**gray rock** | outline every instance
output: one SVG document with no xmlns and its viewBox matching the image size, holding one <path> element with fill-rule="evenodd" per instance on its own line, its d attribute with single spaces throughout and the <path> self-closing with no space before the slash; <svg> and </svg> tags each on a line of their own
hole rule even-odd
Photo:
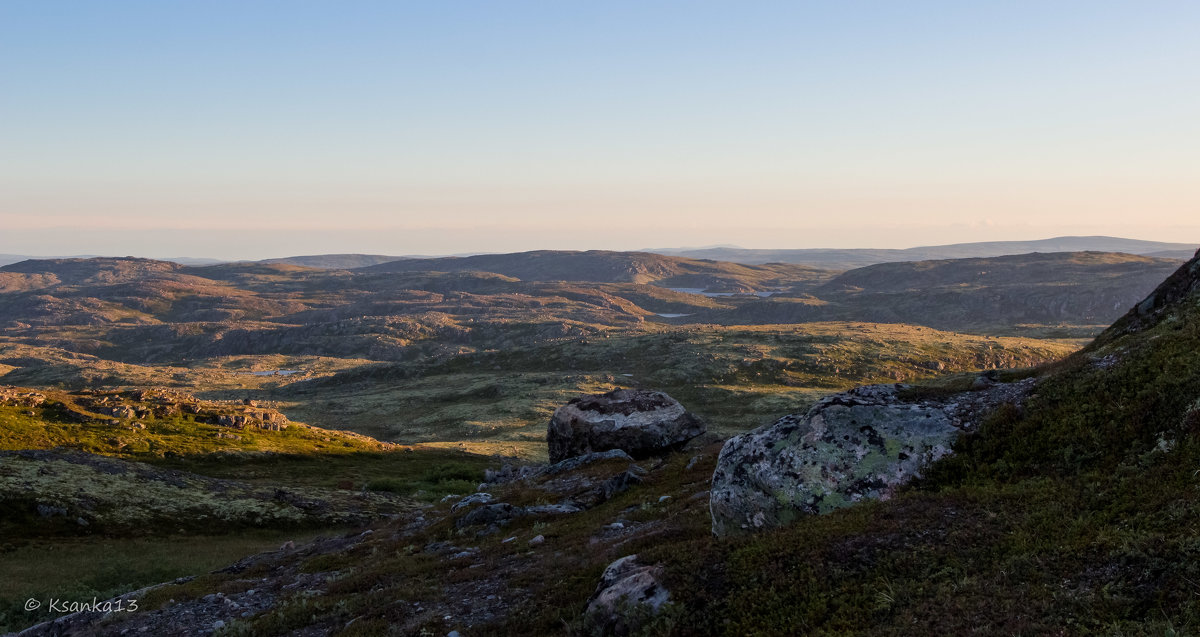
<svg viewBox="0 0 1200 637">
<path fill-rule="evenodd" d="M 636 554 L 617 559 L 606 568 L 595 593 L 589 601 L 585 614 L 586 623 L 593 631 L 604 634 L 627 635 L 641 628 L 640 623 L 659 612 L 663 605 L 670 601 L 670 593 L 661 583 L 662 568 L 658 566 L 649 566 L 638 563 Z"/>
<path fill-rule="evenodd" d="M 546 505 L 533 505 L 523 508 L 523 513 L 529 515 L 557 515 L 575 513 L 582 511 L 583 509 L 577 506 L 570 504 L 548 504 Z"/>
<path fill-rule="evenodd" d="M 456 521 L 456 526 L 460 528 L 468 526 L 490 524 L 507 524 L 511 519 L 524 514 L 524 510 L 507 503 L 486 504 L 472 510 Z"/>
<path fill-rule="evenodd" d="M 878 385 L 862 387 L 822 399 L 805 414 L 788 415 L 769 426 L 729 439 L 721 450 L 712 484 L 710 503 L 714 534 L 721 535 L 778 527 L 806 514 L 821 514 L 868 499 L 888 499 L 901 486 L 918 477 L 929 464 L 950 453 L 955 440 L 1003 402 L 1020 402 L 1032 388 L 1033 380 L 1018 383 L 988 385 L 986 389 L 937 398 L 905 399 L 899 394 L 904 385 Z"/>
<path fill-rule="evenodd" d="M 547 475 L 556 475 L 564 472 L 571 471 L 596 462 L 614 459 L 626 460 L 632 462 L 633 458 L 627 453 L 619 448 L 606 451 L 589 453 L 572 457 L 550 465 L 538 471 L 535 475 L 540 476 Z"/>
<path fill-rule="evenodd" d="M 489 493 L 483 492 L 478 492 L 464 497 L 456 503 L 452 505 L 451 510 L 456 511 L 479 504 L 488 504 L 493 500 L 493 496 Z"/>
<path fill-rule="evenodd" d="M 568 458 L 593 452 L 620 449 L 635 457 L 644 457 L 660 454 L 677 448 L 706 431 L 703 423 L 672 398 L 664 393 L 652 391 L 620 389 L 604 394 L 586 396 L 574 399 L 556 410 L 550 421 L 547 434 L 550 462 L 556 463 Z"/>
<path fill-rule="evenodd" d="M 540 471 L 539 467 L 532 465 L 516 465 L 509 463 L 505 463 L 498 469 L 492 469 L 490 468 L 485 470 L 485 482 L 479 485 L 483 491 L 492 484 L 501 484 L 531 477 Z"/>
<path fill-rule="evenodd" d="M 604 500 L 610 499 L 616 495 L 625 491 L 634 485 L 641 484 L 642 480 L 638 475 L 631 470 L 628 470 L 623 473 L 613 477 L 607 480 L 601 484 L 601 492 Z"/>
<path fill-rule="evenodd" d="M 65 507 L 47 504 L 38 503 L 36 507 L 37 514 L 41 517 L 65 516 L 68 512 Z"/>
</svg>

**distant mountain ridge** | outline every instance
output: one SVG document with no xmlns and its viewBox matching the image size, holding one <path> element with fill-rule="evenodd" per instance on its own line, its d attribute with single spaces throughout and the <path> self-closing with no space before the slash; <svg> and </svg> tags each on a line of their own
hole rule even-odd
<svg viewBox="0 0 1200 637">
<path fill-rule="evenodd" d="M 1170 259 L 1190 259 L 1200 245 L 1180 243 L 1169 243 L 1103 236 L 1065 236 L 1039 240 L 978 242 L 916 247 L 904 249 L 752 249 L 724 247 L 693 249 L 655 249 L 646 251 L 659 254 L 725 261 L 747 264 L 794 263 L 829 269 L 846 270 L 882 263 L 1005 256 L 1038 252 L 1116 252 Z"/>
<path fill-rule="evenodd" d="M 1004 256 L 1042 252 L 1117 252 L 1161 258 L 1186 260 L 1191 259 L 1199 244 L 1172 243 L 1103 236 L 1064 236 L 1039 240 L 975 242 L 896 249 L 850 248 L 754 249 L 725 245 L 698 247 L 644 249 L 625 252 L 590 250 L 586 253 L 645 253 L 673 257 L 730 262 L 745 265 L 761 265 L 769 263 L 795 264 L 830 270 L 847 270 L 882 263 Z M 256 260 L 252 259 L 234 260 L 199 257 L 161 258 L 157 260 L 192 266 L 250 262 L 293 265 L 332 270 L 365 268 L 404 260 L 428 262 L 457 263 L 461 258 L 482 260 L 514 254 L 540 255 L 554 252 L 577 253 L 582 251 L 554 251 L 542 250 L 516 253 L 467 253 L 441 257 L 343 253 L 300 255 Z M 43 256 L 0 254 L 0 266 L 31 260 L 89 259 L 100 255 Z M 419 269 L 399 266 L 396 271 Z"/>
</svg>

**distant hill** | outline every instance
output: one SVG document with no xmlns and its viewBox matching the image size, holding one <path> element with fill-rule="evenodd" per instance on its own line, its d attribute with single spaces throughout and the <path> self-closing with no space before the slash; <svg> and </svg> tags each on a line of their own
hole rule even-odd
<svg viewBox="0 0 1200 637">
<path fill-rule="evenodd" d="M 401 355 L 373 338 L 388 333 L 399 349 L 433 334 L 450 334 L 465 324 L 526 322 L 532 341 L 540 341 L 544 323 L 554 333 L 567 323 L 614 328 L 667 318 L 674 323 L 744 325 L 846 321 L 913 324 L 951 330 L 1013 330 L 1022 325 L 1093 327 L 1109 323 L 1178 265 L 1179 261 L 1120 253 L 1072 252 L 877 264 L 841 273 L 797 264 L 748 265 L 642 253 L 540 251 L 514 254 L 399 260 L 357 269 L 326 269 L 281 263 L 246 262 L 194 267 L 150 259 L 120 258 L 31 260 L 0 267 L 0 323 L 18 326 L 123 325 L 130 327 L 108 340 L 130 344 L 140 338 L 157 347 L 160 338 L 132 331 L 135 324 L 158 331 L 160 324 L 211 323 L 193 335 L 195 353 L 269 352 L 274 349 L 360 355 L 372 349 L 383 359 Z"/>
<path fill-rule="evenodd" d="M 882 263 L 943 259 L 978 258 L 1034 253 L 1098 251 L 1096 252 L 1117 252 L 1165 258 L 1189 259 L 1199 246 L 1192 244 L 1168 243 L 1101 236 L 1067 236 L 1040 240 L 983 242 L 917 247 L 905 249 L 750 249 L 723 247 L 692 249 L 656 249 L 647 251 L 659 254 L 726 261 L 748 264 L 783 263 L 795 263 L 836 270 L 844 270 Z"/>
<path fill-rule="evenodd" d="M 68 284 L 109 284 L 141 279 L 151 275 L 173 272 L 182 268 L 179 264 L 165 261 L 128 257 L 118 258 L 99 257 L 89 258 L 30 259 L 0 267 L 0 273 L 29 274 L 49 274 L 57 278 L 57 282 Z"/>
<path fill-rule="evenodd" d="M 409 258 L 410 257 L 361 254 L 326 254 L 322 255 L 309 255 L 267 259 L 257 262 L 268 264 L 286 264 L 325 269 L 352 269 L 366 267 Z"/>
<path fill-rule="evenodd" d="M 28 260 L 64 259 L 74 258 L 79 259 L 93 258 L 97 255 L 54 256 L 39 256 L 8 254 L 0 254 L 0 266 L 4 266 Z"/>
<path fill-rule="evenodd" d="M 548 251 L 544 250 L 519 253 L 397 260 L 362 269 L 369 272 L 404 272 L 425 271 L 448 272 L 475 271 L 498 273 L 526 281 L 567 281 L 597 283 L 652 283 L 661 287 L 696 288 L 717 292 L 751 292 L 766 286 L 789 286 L 804 282 L 819 282 L 829 279 L 834 273 L 812 267 L 795 264 L 747 265 L 639 252 L 585 251 Z"/>
<path fill-rule="evenodd" d="M 104 258 L 96 255 L 48 256 L 14 255 L 16 254 L 0 254 L 0 266 L 8 265 L 28 260 L 84 259 L 99 258 Z M 180 257 L 159 259 L 165 261 L 191 266 L 197 266 L 218 264 L 224 262 L 220 259 L 206 258 Z"/>
<path fill-rule="evenodd" d="M 937 327 L 953 325 L 957 330 L 1024 324 L 1108 324 L 1152 290 L 1161 280 L 1177 268 L 1181 261 L 1118 253 L 1072 252 L 877 264 L 845 272 L 800 298 L 776 297 L 741 304 L 734 312 L 708 312 L 696 318 L 735 323 L 784 323 L 848 318 L 883 323 L 909 323 Z"/>
</svg>

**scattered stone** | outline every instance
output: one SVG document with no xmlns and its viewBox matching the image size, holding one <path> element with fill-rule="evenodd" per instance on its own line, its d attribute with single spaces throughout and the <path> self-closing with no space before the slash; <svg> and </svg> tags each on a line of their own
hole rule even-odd
<svg viewBox="0 0 1200 637">
<path fill-rule="evenodd" d="M 63 516 L 67 515 L 68 511 L 65 507 L 39 503 L 36 507 L 37 514 L 41 517 L 46 517 Z"/>
<path fill-rule="evenodd" d="M 655 615 L 670 598 L 670 594 L 661 581 L 662 568 L 658 566 L 648 566 L 638 563 L 636 554 L 617 559 L 606 568 L 595 593 L 589 601 L 585 614 L 585 622 L 594 633 L 625 635 L 637 632 L 646 620 Z"/>
<path fill-rule="evenodd" d="M 479 492 L 464 497 L 453 505 L 450 510 L 456 511 L 479 504 L 485 504 L 489 503 L 493 500 L 493 496 L 489 493 L 483 492 Z"/>
<path fill-rule="evenodd" d="M 468 526 L 492 524 L 506 524 L 513 518 L 524 514 L 524 510 L 507 503 L 495 503 L 481 506 L 472 510 L 456 521 L 456 526 L 460 528 Z"/>
<path fill-rule="evenodd" d="M 515 465 L 511 463 L 505 463 L 498 469 L 492 469 L 490 468 L 485 470 L 485 482 L 479 486 L 484 487 L 494 484 L 500 484 L 530 477 L 539 472 L 538 466 L 525 464 L 519 465 Z"/>
<path fill-rule="evenodd" d="M 631 469 L 604 482 L 602 486 L 603 499 L 607 500 L 620 493 L 625 491 L 631 486 L 643 483 L 642 479 L 635 473 Z"/>
<path fill-rule="evenodd" d="M 528 541 L 528 545 L 539 545 L 544 543 L 545 539 L 543 535 L 539 534 Z"/>
<path fill-rule="evenodd" d="M 635 457 L 647 457 L 676 449 L 705 431 L 703 423 L 667 394 L 654 391 L 619 389 L 604 394 L 579 397 L 557 409 L 550 420 L 547 435 L 550 459 L 553 463 L 592 452 L 620 449 Z"/>
<path fill-rule="evenodd" d="M 533 505 L 523 508 L 523 514 L 532 515 L 555 515 L 575 513 L 582 511 L 583 509 L 572 504 L 554 504 L 550 505 Z"/>
<path fill-rule="evenodd" d="M 584 466 L 597 462 L 607 460 L 623 460 L 632 462 L 633 458 L 627 453 L 619 448 L 606 451 L 586 453 L 582 455 L 572 457 L 550 465 L 536 472 L 536 476 L 548 476 L 576 470 Z"/>
</svg>

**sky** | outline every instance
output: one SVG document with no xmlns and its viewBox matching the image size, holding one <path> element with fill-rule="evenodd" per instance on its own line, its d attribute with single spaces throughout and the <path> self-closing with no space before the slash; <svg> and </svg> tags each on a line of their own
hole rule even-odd
<svg viewBox="0 0 1200 637">
<path fill-rule="evenodd" d="M 1097 234 L 1200 244 L 1200 3 L 1190 1 L 830 2 L 608 0 L 604 2 L 270 1 L 0 0 L 0 253 L 39 255 L 99 254 L 162 257 L 262 258 L 315 253 L 451 254 L 539 249 L 627 249 L 722 245 L 758 248 L 891 247 Z"/>
</svg>

